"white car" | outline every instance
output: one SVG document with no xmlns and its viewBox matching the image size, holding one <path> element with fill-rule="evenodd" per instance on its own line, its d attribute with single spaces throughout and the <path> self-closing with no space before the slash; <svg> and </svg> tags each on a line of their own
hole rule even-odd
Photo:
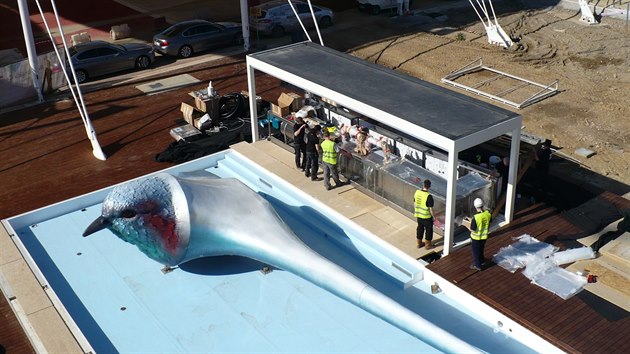
<svg viewBox="0 0 630 354">
<path fill-rule="evenodd" d="M 301 27 L 290 5 L 285 0 L 275 0 L 252 7 L 250 11 L 250 28 L 254 31 L 275 37 L 280 37 L 288 33 L 295 31 L 301 31 Z M 312 8 L 319 28 L 327 28 L 333 24 L 334 16 L 333 11 L 325 7 L 312 5 Z M 302 1 L 293 1 L 292 3 L 302 22 L 306 28 L 313 28 L 314 24 L 309 5 Z"/>
<path fill-rule="evenodd" d="M 382 10 L 391 9 L 398 9 L 398 0 L 357 0 L 359 10 L 365 11 L 375 15 L 379 14 Z M 413 1 L 414 0 L 409 0 L 409 8 Z"/>
</svg>

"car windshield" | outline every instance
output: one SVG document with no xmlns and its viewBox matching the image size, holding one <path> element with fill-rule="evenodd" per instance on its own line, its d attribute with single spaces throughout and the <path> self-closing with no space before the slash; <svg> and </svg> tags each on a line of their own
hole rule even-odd
<svg viewBox="0 0 630 354">
<path fill-rule="evenodd" d="M 77 51 L 75 47 L 72 47 L 68 48 L 68 49 L 70 57 L 72 57 L 77 54 L 78 51 Z"/>
<path fill-rule="evenodd" d="M 164 31 L 162 33 L 163 36 L 168 38 L 169 37 L 174 37 L 180 34 L 181 33 L 183 28 L 180 26 L 175 25 L 168 28 Z"/>
</svg>

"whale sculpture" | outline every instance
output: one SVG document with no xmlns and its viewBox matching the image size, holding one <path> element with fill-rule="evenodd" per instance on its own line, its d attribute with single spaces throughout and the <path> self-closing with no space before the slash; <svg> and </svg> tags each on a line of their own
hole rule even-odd
<svg viewBox="0 0 630 354">
<path fill-rule="evenodd" d="M 479 350 L 431 323 L 378 291 L 346 270 L 317 253 L 303 243 L 281 219 L 267 201 L 237 179 L 227 179 L 204 176 L 184 176 L 176 177 L 166 173 L 161 173 L 151 177 L 133 181 L 114 187 L 103 202 L 102 215 L 89 225 L 82 236 L 87 236 L 106 227 L 124 241 L 134 244 L 151 259 L 170 267 L 201 257 L 224 255 L 234 255 L 247 257 L 293 273 L 352 303 L 444 352 L 473 353 Z"/>
</svg>

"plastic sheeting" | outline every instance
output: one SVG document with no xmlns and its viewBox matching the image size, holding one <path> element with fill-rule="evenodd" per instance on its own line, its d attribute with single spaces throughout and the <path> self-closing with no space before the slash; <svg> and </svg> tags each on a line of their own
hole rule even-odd
<svg viewBox="0 0 630 354">
<path fill-rule="evenodd" d="M 558 248 L 554 246 L 543 242 L 541 242 L 527 234 L 525 234 L 515 238 L 517 242 L 501 249 L 494 255 L 493 260 L 496 264 L 513 273 L 519 269 L 525 267 L 527 263 L 530 263 L 537 258 L 543 259 L 553 254 Z"/>
<path fill-rule="evenodd" d="M 554 253 L 553 256 L 553 260 L 556 265 L 560 265 L 572 263 L 579 260 L 592 259 L 596 257 L 594 250 L 590 247 L 582 247 L 580 248 L 576 248 Z"/>
<path fill-rule="evenodd" d="M 587 282 L 586 278 L 573 273 L 558 266 L 583 259 L 595 258 L 595 254 L 590 247 L 585 247 L 557 252 L 557 247 L 537 240 L 526 234 L 517 238 L 515 243 L 501 249 L 494 257 L 495 263 L 513 273 L 517 270 L 524 267 L 522 274 L 535 284 L 555 294 L 564 299 L 568 299 L 579 292 Z"/>
<path fill-rule="evenodd" d="M 576 294 L 583 289 L 583 286 L 587 284 L 587 279 L 584 277 L 568 271 L 562 268 L 555 267 L 532 280 L 533 283 L 557 295 L 565 300 Z"/>
</svg>

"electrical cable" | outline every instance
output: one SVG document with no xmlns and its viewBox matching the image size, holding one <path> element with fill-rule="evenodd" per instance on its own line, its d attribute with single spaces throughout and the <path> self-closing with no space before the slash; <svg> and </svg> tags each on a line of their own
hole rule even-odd
<svg viewBox="0 0 630 354">
<path fill-rule="evenodd" d="M 245 101 L 243 96 L 239 93 L 229 93 L 221 97 L 219 101 L 220 117 L 221 120 L 228 120 L 234 118 L 240 117 L 245 109 Z"/>
</svg>

